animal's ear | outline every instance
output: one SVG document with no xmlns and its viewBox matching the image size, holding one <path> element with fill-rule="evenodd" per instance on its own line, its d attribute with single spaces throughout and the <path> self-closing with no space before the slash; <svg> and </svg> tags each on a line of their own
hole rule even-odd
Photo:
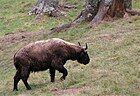
<svg viewBox="0 0 140 96">
<path fill-rule="evenodd" d="M 87 50 L 88 48 L 87 43 L 86 42 L 86 47 L 83 49 Z"/>
<path fill-rule="evenodd" d="M 79 46 L 81 46 L 80 42 L 78 42 Z"/>
</svg>

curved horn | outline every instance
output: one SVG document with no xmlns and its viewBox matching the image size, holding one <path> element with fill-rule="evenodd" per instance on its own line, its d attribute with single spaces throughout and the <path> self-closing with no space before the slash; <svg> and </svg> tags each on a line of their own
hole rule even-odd
<svg viewBox="0 0 140 96">
<path fill-rule="evenodd" d="M 79 46 L 81 46 L 80 42 L 78 42 Z"/>
<path fill-rule="evenodd" d="M 83 49 L 87 50 L 88 48 L 87 43 L 86 42 L 86 47 Z"/>
</svg>

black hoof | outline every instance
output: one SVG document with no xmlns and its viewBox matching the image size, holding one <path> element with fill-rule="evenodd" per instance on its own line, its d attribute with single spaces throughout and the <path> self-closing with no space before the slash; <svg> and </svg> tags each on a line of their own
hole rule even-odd
<svg viewBox="0 0 140 96">
<path fill-rule="evenodd" d="M 51 80 L 52 83 L 54 83 L 54 80 Z"/>
<path fill-rule="evenodd" d="M 63 77 L 60 78 L 61 82 L 62 81 L 66 79 Z"/>
<path fill-rule="evenodd" d="M 18 91 L 18 89 L 13 89 L 13 91 Z"/>
<path fill-rule="evenodd" d="M 27 90 L 31 90 L 31 87 L 28 87 Z"/>
<path fill-rule="evenodd" d="M 26 90 L 31 90 L 31 88 L 29 88 Z"/>
</svg>

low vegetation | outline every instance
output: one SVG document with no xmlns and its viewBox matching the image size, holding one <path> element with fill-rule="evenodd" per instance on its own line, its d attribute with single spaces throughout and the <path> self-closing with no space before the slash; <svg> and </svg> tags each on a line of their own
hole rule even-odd
<svg viewBox="0 0 140 96">
<path fill-rule="evenodd" d="M 0 3 L 1 8 L 0 21 L 0 35 L 2 35 L 0 38 L 0 92 L 1 96 L 63 96 L 103 96 L 107 95 L 116 96 L 139 96 L 140 92 L 140 30 L 140 17 L 136 16 L 115 21 L 105 22 L 94 28 L 90 28 L 85 22 L 67 31 L 64 31 L 58 34 L 54 34 L 47 36 L 47 31 L 44 31 L 61 24 L 69 22 L 69 20 L 75 18 L 82 8 L 82 5 L 85 3 L 81 0 L 69 0 L 61 0 L 69 3 L 74 4 L 79 7 L 76 9 L 72 9 L 68 11 L 69 18 L 61 17 L 56 18 L 45 15 L 44 19 L 40 21 L 35 21 L 33 16 L 28 16 L 27 13 L 30 8 L 34 5 L 34 0 L 26 0 L 22 1 L 16 0 L 1 0 Z M 73 61 L 68 61 L 66 64 L 69 74 L 65 81 L 60 81 L 59 79 L 61 75 L 58 71 L 56 77 L 56 82 L 51 84 L 48 70 L 46 71 L 36 73 L 32 73 L 29 78 L 29 82 L 33 90 L 27 91 L 21 81 L 19 84 L 19 91 L 12 91 L 13 87 L 13 77 L 15 74 L 16 70 L 13 64 L 13 55 L 18 49 L 31 42 L 44 39 L 52 38 L 54 37 L 61 38 L 70 42 L 78 44 L 77 42 L 80 41 L 83 46 L 87 42 L 89 47 L 88 51 L 91 59 L 90 64 L 85 66 Z M 34 32 L 30 35 L 26 35 L 16 40 L 16 38 L 12 39 L 11 40 L 8 34 L 7 36 L 4 35 L 11 33 L 18 33 L 20 32 L 25 33 L 30 32 Z M 139 3 L 134 3 L 134 9 L 140 10 L 139 6 L 136 5 Z M 43 29 L 43 33 L 37 34 L 35 33 L 42 31 Z M 22 35 L 20 34 L 16 36 L 18 37 Z M 10 41 L 6 38 L 9 37 Z M 10 34 L 10 36 L 13 35 L 15 34 Z"/>
</svg>

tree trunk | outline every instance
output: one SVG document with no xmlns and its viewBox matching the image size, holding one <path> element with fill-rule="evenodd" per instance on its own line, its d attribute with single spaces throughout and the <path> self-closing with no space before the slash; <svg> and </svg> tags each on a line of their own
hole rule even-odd
<svg viewBox="0 0 140 96">
<path fill-rule="evenodd" d="M 43 14 L 47 12 L 49 15 L 50 16 L 54 16 L 55 17 L 61 15 L 65 15 L 65 13 L 64 12 L 60 10 L 60 8 L 58 4 L 58 0 L 37 0 L 36 4 L 35 5 L 31 10 L 31 11 L 28 12 L 29 15 L 36 14 L 37 14 L 37 17 L 41 15 L 45 15 Z"/>
<path fill-rule="evenodd" d="M 132 0 L 124 0 L 125 4 L 125 8 L 130 9 L 132 9 Z"/>
<path fill-rule="evenodd" d="M 85 7 L 81 12 L 79 16 L 74 20 L 68 24 L 67 24 L 57 27 L 51 29 L 52 34 L 54 32 L 58 32 L 62 30 L 65 30 L 82 22 L 83 21 L 89 21 L 92 26 L 99 24 L 99 23 L 104 20 L 108 20 L 112 19 L 111 20 L 118 18 L 122 18 L 126 16 L 133 15 L 140 15 L 140 12 L 138 12 L 131 10 L 132 8 L 132 0 L 87 0 L 85 6 Z"/>
<path fill-rule="evenodd" d="M 92 20 L 91 23 L 92 25 L 96 25 L 100 23 L 107 13 L 107 12 L 109 8 L 112 3 L 112 0 L 109 1 L 109 0 L 108 1 L 107 3 L 105 0 L 101 0 L 100 3 L 98 11 L 95 16 Z"/>
<path fill-rule="evenodd" d="M 77 16 L 77 18 L 71 22 L 67 24 L 53 28 L 51 30 L 50 34 L 56 32 L 60 32 L 62 30 L 67 30 L 69 28 L 81 23 L 83 21 L 88 21 L 88 22 L 92 20 L 98 11 L 99 5 L 100 1 L 99 3 L 100 0 L 87 0 L 84 8 L 81 12 L 79 16 Z"/>
<path fill-rule="evenodd" d="M 110 6 L 110 10 L 109 8 L 107 15 L 108 14 L 111 18 L 116 17 L 122 18 L 123 17 L 125 13 L 124 0 L 113 0 L 112 6 Z"/>
</svg>

